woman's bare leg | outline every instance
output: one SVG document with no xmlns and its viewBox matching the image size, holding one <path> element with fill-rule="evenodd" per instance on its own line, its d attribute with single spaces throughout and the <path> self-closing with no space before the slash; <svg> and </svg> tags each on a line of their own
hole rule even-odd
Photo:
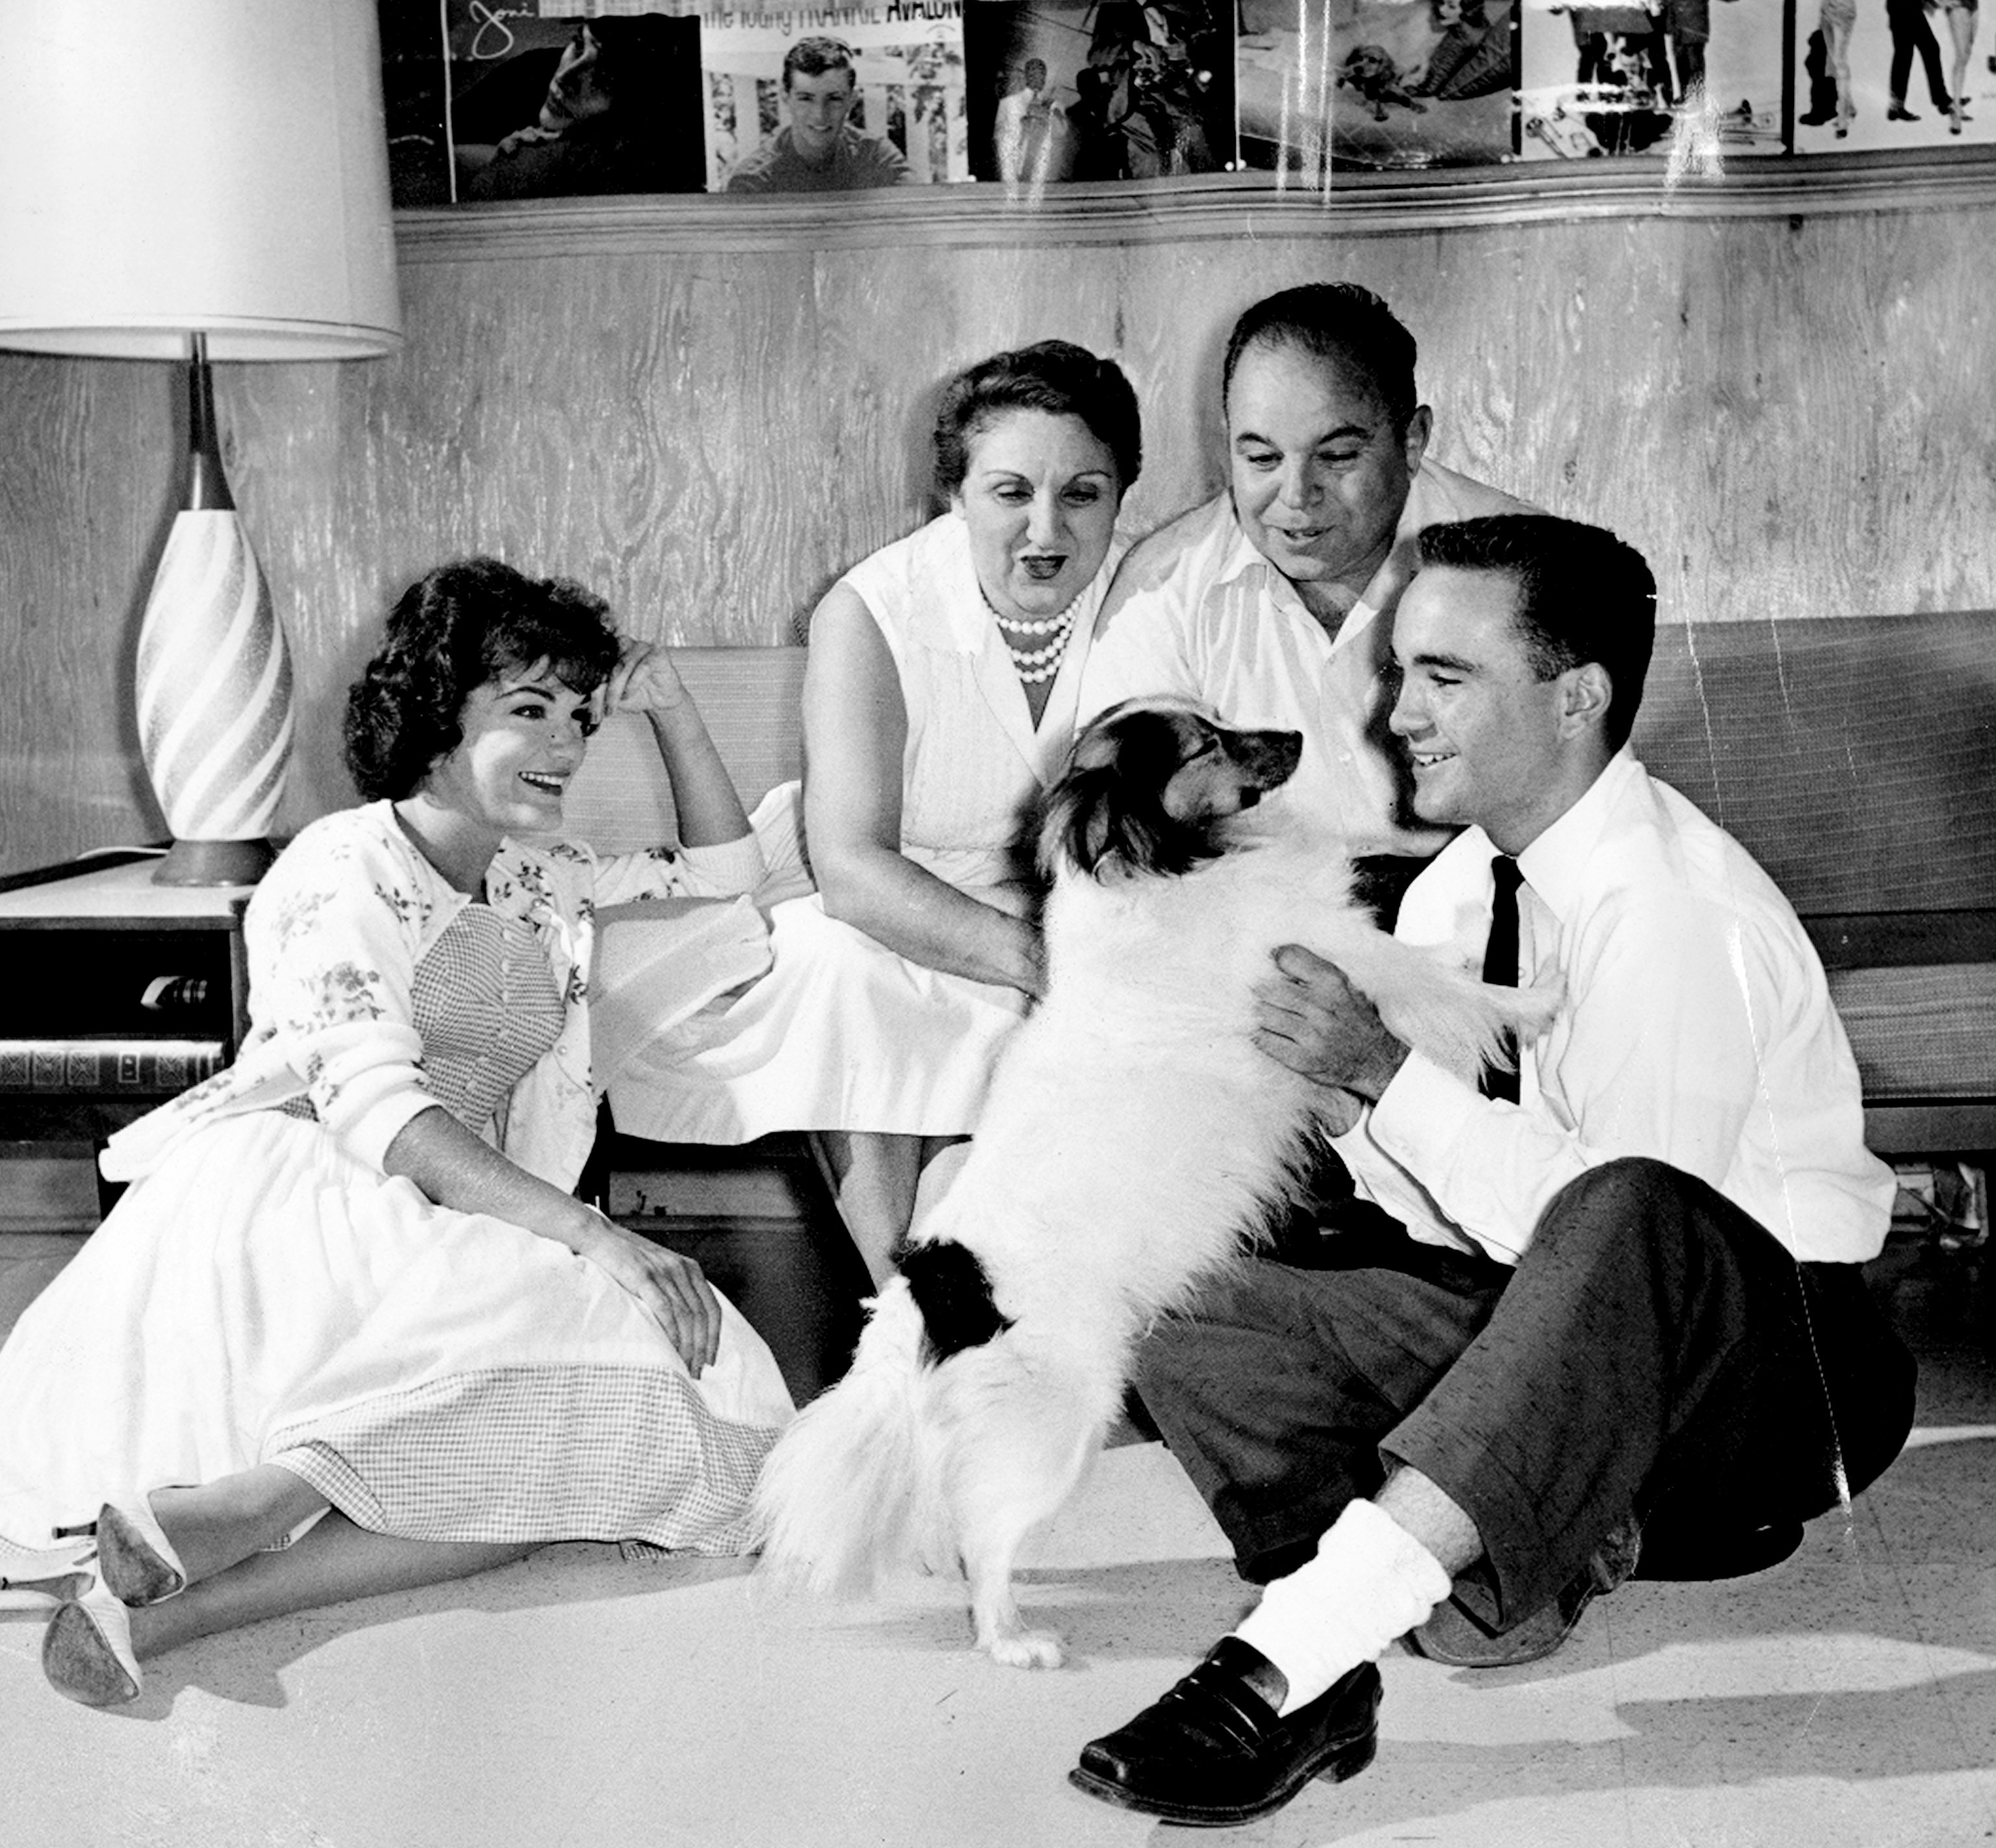
<svg viewBox="0 0 1996 1848">
<path fill-rule="evenodd" d="M 1849 59 L 1850 26 L 1839 23 L 1833 24 L 1826 19 L 1822 23 L 1826 56 L 1837 92 L 1836 134 L 1840 137 L 1847 135 L 1849 126 L 1856 114 Z"/>
<path fill-rule="evenodd" d="M 1952 132 L 1959 134 L 1966 116 L 1967 71 L 1977 26 L 1977 12 L 1958 6 L 1948 10 L 1947 17 L 1953 54 L 1950 89 Z"/>
<path fill-rule="evenodd" d="M 280 1542 L 300 1524 L 329 1506 L 325 1498 L 297 1475 L 278 1464 L 266 1463 L 204 1485 L 157 1488 L 148 1497 L 154 1517 L 176 1550 L 189 1584 L 205 1580 Z"/>
<path fill-rule="evenodd" d="M 258 1552 L 190 1587 L 178 1596 L 129 1612 L 134 1653 L 143 1660 L 197 1639 L 258 1621 L 395 1591 L 415 1588 L 473 1574 L 522 1558 L 542 1543 L 452 1543 L 404 1540 L 362 1530 L 336 1512 L 329 1513 L 294 1545 L 278 1552 Z"/>
<path fill-rule="evenodd" d="M 848 1230 L 877 1289 L 893 1274 L 896 1258 L 911 1223 L 924 1153 L 924 1138 L 918 1136 L 841 1130 L 812 1131 L 809 1140 Z"/>
</svg>

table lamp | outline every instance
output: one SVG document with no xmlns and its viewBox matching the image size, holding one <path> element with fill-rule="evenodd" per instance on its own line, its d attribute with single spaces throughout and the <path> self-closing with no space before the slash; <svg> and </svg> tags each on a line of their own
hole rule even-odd
<svg viewBox="0 0 1996 1848">
<path fill-rule="evenodd" d="M 146 767 L 174 841 L 154 876 L 167 884 L 212 885 L 253 881 L 267 865 L 293 731 L 291 679 L 283 632 L 227 487 L 213 408 L 210 362 L 327 360 L 384 355 L 401 344 L 374 0 L 0 0 L 0 346 L 44 353 L 178 362 L 189 374 L 191 456 L 185 503 L 170 532 L 141 627 L 137 660 L 137 717 Z"/>
</svg>

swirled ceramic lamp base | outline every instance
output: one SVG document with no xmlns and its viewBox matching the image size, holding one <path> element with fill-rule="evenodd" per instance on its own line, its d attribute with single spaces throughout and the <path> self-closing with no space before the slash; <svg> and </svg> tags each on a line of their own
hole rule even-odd
<svg viewBox="0 0 1996 1848">
<path fill-rule="evenodd" d="M 162 885 L 205 887 L 255 884 L 276 859 L 276 848 L 267 838 L 248 841 L 176 841 L 153 872 L 153 882 Z"/>
<path fill-rule="evenodd" d="M 256 560 L 234 510 L 199 508 L 177 514 L 140 629 L 137 664 L 137 707 L 141 745 L 149 775 L 177 844 L 154 875 L 160 883 L 198 885 L 250 883 L 272 857 L 268 838 L 280 797 L 294 728 L 291 670 L 284 640 Z"/>
</svg>

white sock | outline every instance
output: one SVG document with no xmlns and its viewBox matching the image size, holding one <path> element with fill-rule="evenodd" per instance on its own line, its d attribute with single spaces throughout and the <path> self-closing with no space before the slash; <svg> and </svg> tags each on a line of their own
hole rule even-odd
<svg viewBox="0 0 1996 1848">
<path fill-rule="evenodd" d="M 1282 1671 L 1289 1687 L 1280 1711 L 1284 1716 L 1319 1696 L 1352 1668 L 1380 1657 L 1393 1640 L 1419 1626 L 1451 1592 L 1452 1580 L 1434 1556 L 1375 1503 L 1362 1499 L 1351 1502 L 1319 1542 L 1315 1556 L 1297 1570 L 1268 1585 L 1258 1605 L 1234 1633 L 1261 1651 Z"/>
</svg>

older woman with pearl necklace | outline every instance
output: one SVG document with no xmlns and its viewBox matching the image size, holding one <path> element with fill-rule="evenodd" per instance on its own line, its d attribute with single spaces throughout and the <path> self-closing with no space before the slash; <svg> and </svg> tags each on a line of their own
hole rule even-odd
<svg viewBox="0 0 1996 1848">
<path fill-rule="evenodd" d="M 848 1227 L 876 1283 L 911 1221 L 921 1170 L 939 1149 L 973 1130 L 993 1059 L 1043 983 L 1028 823 L 1040 791 L 1058 772 L 1072 737 L 1083 657 L 1115 562 L 1120 504 L 1141 467 L 1141 421 L 1134 391 L 1114 363 L 1051 339 L 985 359 L 946 384 L 934 422 L 933 459 L 941 516 L 852 567 L 815 610 L 804 701 L 805 838 L 817 892 L 777 907 L 773 922 L 773 969 L 738 1003 L 714 1044 L 659 1074 L 639 1124 L 619 1124 L 664 1139 L 735 1143 L 779 1130 L 811 1131 Z"/>
</svg>

